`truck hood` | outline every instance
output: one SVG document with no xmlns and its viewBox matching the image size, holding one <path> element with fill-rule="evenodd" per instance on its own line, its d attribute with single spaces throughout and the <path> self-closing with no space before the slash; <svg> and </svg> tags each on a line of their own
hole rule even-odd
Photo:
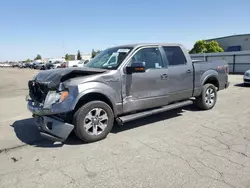
<svg viewBox="0 0 250 188">
<path fill-rule="evenodd" d="M 105 69 L 101 69 L 84 67 L 85 68 L 62 68 L 47 70 L 41 71 L 35 76 L 33 80 L 37 82 L 45 85 L 49 88 L 56 88 L 58 87 L 60 83 L 72 78 L 81 77 L 89 75 L 99 74 L 109 71 Z"/>
</svg>

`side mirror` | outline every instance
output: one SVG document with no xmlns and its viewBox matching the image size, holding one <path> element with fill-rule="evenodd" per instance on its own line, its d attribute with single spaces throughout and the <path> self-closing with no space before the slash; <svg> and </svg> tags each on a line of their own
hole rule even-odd
<svg viewBox="0 0 250 188">
<path fill-rule="evenodd" d="M 144 63 L 140 62 L 135 62 L 133 63 L 129 66 L 126 67 L 126 73 L 129 74 L 136 73 L 140 73 L 145 72 L 145 68 Z"/>
</svg>

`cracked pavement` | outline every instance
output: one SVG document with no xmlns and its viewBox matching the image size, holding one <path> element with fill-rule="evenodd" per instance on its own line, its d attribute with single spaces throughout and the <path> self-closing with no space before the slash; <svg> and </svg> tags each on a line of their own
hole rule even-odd
<svg viewBox="0 0 250 188">
<path fill-rule="evenodd" d="M 207 111 L 198 111 L 192 106 L 152 116 L 126 124 L 120 128 L 116 126 L 104 141 L 88 144 L 83 144 L 73 135 L 63 144 L 51 142 L 40 138 L 32 123 L 32 119 L 27 119 L 25 109 L 21 109 L 19 116 L 23 115 L 23 119 L 10 119 L 6 122 L 1 115 L 1 126 L 8 126 L 13 132 L 21 144 L 11 149 L 2 150 L 0 154 L 0 188 L 20 187 L 67 187 L 71 188 L 84 187 L 143 187 L 202 188 L 210 187 L 221 188 L 245 188 L 250 187 L 250 106 L 249 98 L 250 88 L 235 84 L 242 84 L 242 76 L 230 75 L 229 79 L 231 83 L 229 89 L 219 92 L 217 104 L 214 109 Z M 13 127 L 9 126 L 12 121 Z"/>
</svg>

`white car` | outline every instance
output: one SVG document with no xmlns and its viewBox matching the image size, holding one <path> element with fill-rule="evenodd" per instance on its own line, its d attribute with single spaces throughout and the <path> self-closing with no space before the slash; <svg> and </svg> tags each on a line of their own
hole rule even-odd
<svg viewBox="0 0 250 188">
<path fill-rule="evenodd" d="M 84 67 L 87 62 L 88 64 L 89 60 L 82 60 L 78 62 L 77 67 Z"/>
<path fill-rule="evenodd" d="M 66 68 L 67 67 L 84 67 L 84 65 L 90 60 L 70 60 L 72 61 L 67 61 L 65 65 L 62 66 Z"/>
<path fill-rule="evenodd" d="M 247 71 L 246 71 L 243 77 L 244 83 L 246 85 L 250 85 L 250 70 L 249 70 Z"/>
<path fill-rule="evenodd" d="M 55 68 L 61 68 L 63 61 L 56 61 L 52 63 L 54 69 Z"/>
<path fill-rule="evenodd" d="M 2 63 L 4 64 L 0 64 L 0 67 L 10 67 L 11 65 L 7 63 Z"/>
</svg>

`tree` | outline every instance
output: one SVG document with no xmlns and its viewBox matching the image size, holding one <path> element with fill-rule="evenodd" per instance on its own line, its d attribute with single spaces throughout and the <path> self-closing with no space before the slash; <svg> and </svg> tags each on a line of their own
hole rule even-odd
<svg viewBox="0 0 250 188">
<path fill-rule="evenodd" d="M 217 41 L 213 41 L 207 42 L 204 40 L 200 40 L 196 42 L 193 47 L 193 48 L 188 52 L 192 54 L 199 53 L 209 53 L 224 52 L 224 50 L 220 47 L 218 42 Z"/>
<path fill-rule="evenodd" d="M 208 53 L 224 52 L 223 48 L 220 47 L 218 42 L 216 41 L 212 41 L 207 44 L 207 49 Z"/>
<path fill-rule="evenodd" d="M 70 60 L 70 58 L 68 54 L 65 55 L 65 60 L 68 61 Z"/>
<path fill-rule="evenodd" d="M 81 54 L 79 50 L 78 51 L 77 56 L 77 60 L 82 60 Z"/>
<path fill-rule="evenodd" d="M 92 49 L 91 56 L 91 58 L 94 58 L 96 55 L 96 53 L 94 49 Z"/>
<path fill-rule="evenodd" d="M 96 51 L 93 49 L 92 48 L 91 58 L 94 58 L 99 52 L 100 54 L 100 50 L 96 50 Z"/>
<path fill-rule="evenodd" d="M 29 58 L 24 61 L 28 63 L 31 62 L 33 61 L 31 60 L 30 60 Z"/>
<path fill-rule="evenodd" d="M 36 58 L 33 60 L 41 60 L 42 59 L 41 55 L 37 54 Z"/>
</svg>

